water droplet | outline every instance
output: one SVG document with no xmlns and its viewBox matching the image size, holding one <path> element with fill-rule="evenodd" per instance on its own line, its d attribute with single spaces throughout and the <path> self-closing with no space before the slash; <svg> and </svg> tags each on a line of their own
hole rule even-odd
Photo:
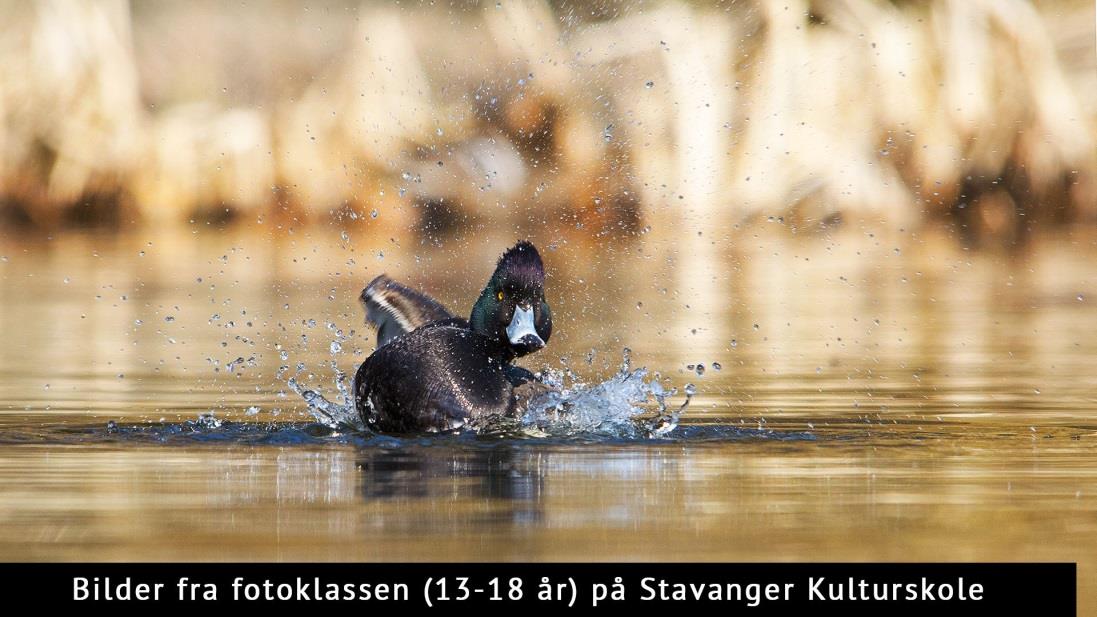
<svg viewBox="0 0 1097 617">
<path fill-rule="evenodd" d="M 719 371 L 722 369 L 722 365 L 718 362 L 713 362 L 712 364 L 712 368 L 717 371 Z"/>
<path fill-rule="evenodd" d="M 702 376 L 705 372 L 705 368 L 704 364 L 700 363 L 697 363 L 695 371 L 698 376 Z"/>
<path fill-rule="evenodd" d="M 169 316 L 165 316 L 164 321 L 169 323 L 175 321 L 175 317 L 171 315 L 167 315 Z"/>
<path fill-rule="evenodd" d="M 645 83 L 645 87 L 649 89 L 653 88 L 655 84 L 653 83 L 655 82 L 650 80 Z"/>
<path fill-rule="evenodd" d="M 372 219 L 374 219 L 378 218 L 380 212 L 376 209 L 372 209 L 370 215 Z"/>
<path fill-rule="evenodd" d="M 260 411 L 260 407 L 256 406 L 249 406 L 245 411 L 245 415 L 252 416 L 257 415 Z"/>
</svg>

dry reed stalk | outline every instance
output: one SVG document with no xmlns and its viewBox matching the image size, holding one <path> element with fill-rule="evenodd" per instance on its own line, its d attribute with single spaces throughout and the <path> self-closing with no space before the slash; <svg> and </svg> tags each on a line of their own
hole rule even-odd
<svg viewBox="0 0 1097 617">
<path fill-rule="evenodd" d="M 124 0 L 81 2 L 77 0 L 49 0 L 38 3 L 10 3 L 0 29 L 0 79 L 4 84 L 0 133 L 4 133 L 0 193 L 4 200 L 18 203 L 24 215 L 46 228 L 57 225 L 67 212 L 99 205 L 113 211 L 121 207 L 121 190 L 140 155 L 143 119 L 137 92 L 137 75 L 128 6 Z"/>
<path fill-rule="evenodd" d="M 1083 81 L 1094 60 L 1091 7 L 1075 2 L 1054 5 L 1087 20 L 1065 20 L 1024 0 L 946 0 L 900 4 L 870 0 L 747 2 L 714 7 L 676 2 L 605 7 L 606 19 L 589 19 L 534 0 L 456 11 L 451 7 L 402 9 L 378 3 L 309 17 L 322 23 L 354 17 L 346 38 L 313 42 L 305 31 L 287 35 L 256 14 L 238 15 L 212 4 L 193 8 L 186 29 L 244 19 L 254 31 L 236 35 L 256 46 L 268 41 L 271 66 L 288 66 L 295 49 L 307 50 L 309 84 L 290 87 L 269 76 L 245 101 L 173 99 L 167 72 L 248 75 L 225 51 L 183 67 L 164 63 L 153 42 L 135 50 L 132 35 L 155 19 L 144 6 L 135 25 L 123 0 L 54 0 L 37 4 L 14 4 L 0 36 L 0 197 L 46 228 L 93 203 L 117 211 L 132 204 L 142 219 L 159 224 L 236 213 L 259 216 L 275 210 L 315 220 L 333 211 L 380 212 L 397 228 L 444 213 L 465 225 L 481 219 L 512 226 L 578 227 L 582 236 L 635 231 L 638 214 L 695 231 L 765 215 L 801 222 L 830 220 L 836 215 L 882 220 L 900 228 L 929 217 L 950 216 L 973 233 L 1016 239 L 1030 218 L 1075 219 L 1097 215 L 1097 163 L 1094 144 L 1097 92 Z M 140 67 L 159 67 L 146 77 L 153 90 L 142 92 Z M 142 96 L 170 97 L 153 108 L 142 106 Z M 202 41 L 216 40 L 218 30 L 205 28 Z"/>
</svg>

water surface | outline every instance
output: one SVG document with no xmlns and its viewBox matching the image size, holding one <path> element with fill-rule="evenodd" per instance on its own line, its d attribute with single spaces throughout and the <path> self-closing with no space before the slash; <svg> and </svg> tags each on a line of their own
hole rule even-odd
<svg viewBox="0 0 1097 617">
<path fill-rule="evenodd" d="M 1097 604 L 1097 336 L 1097 247 L 1085 237 L 1046 238 L 1021 255 L 966 251 L 947 237 L 846 232 L 807 238 L 762 228 L 680 246 L 653 237 L 601 246 L 565 238 L 544 249 L 556 325 L 550 347 L 526 364 L 570 370 L 594 384 L 616 372 L 624 346 L 668 388 L 695 384 L 698 392 L 677 429 L 659 440 L 609 435 L 526 438 L 489 436 L 381 437 L 333 431 L 317 423 L 285 382 L 290 376 L 335 397 L 331 362 L 350 372 L 373 348 L 355 299 L 362 283 L 383 270 L 433 293 L 460 313 L 467 309 L 508 238 L 478 237 L 403 246 L 386 235 L 344 237 L 314 228 L 272 238 L 261 231 L 218 232 L 195 229 L 134 236 L 5 237 L 0 251 L 0 560 L 1078 560 L 1082 611 Z"/>
</svg>

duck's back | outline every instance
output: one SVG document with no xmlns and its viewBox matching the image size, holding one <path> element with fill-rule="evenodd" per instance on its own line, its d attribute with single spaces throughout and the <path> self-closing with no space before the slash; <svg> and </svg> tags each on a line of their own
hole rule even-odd
<svg viewBox="0 0 1097 617">
<path fill-rule="evenodd" d="M 373 428 L 388 432 L 439 431 L 460 427 L 472 419 L 488 415 L 508 415 L 514 411 L 513 387 L 505 374 L 506 366 L 500 359 L 487 338 L 473 331 L 457 319 L 454 324 L 438 324 L 422 327 L 399 337 L 376 350 L 361 366 L 356 374 L 354 392 L 359 413 Z"/>
</svg>

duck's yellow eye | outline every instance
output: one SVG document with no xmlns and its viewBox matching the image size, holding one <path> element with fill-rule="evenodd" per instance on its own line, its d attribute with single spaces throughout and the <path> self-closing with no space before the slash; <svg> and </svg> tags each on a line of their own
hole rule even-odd
<svg viewBox="0 0 1097 617">
<path fill-rule="evenodd" d="M 497 300 L 502 301 L 504 297 L 504 292 L 502 291 L 498 291 L 496 295 L 497 299 Z"/>
</svg>

